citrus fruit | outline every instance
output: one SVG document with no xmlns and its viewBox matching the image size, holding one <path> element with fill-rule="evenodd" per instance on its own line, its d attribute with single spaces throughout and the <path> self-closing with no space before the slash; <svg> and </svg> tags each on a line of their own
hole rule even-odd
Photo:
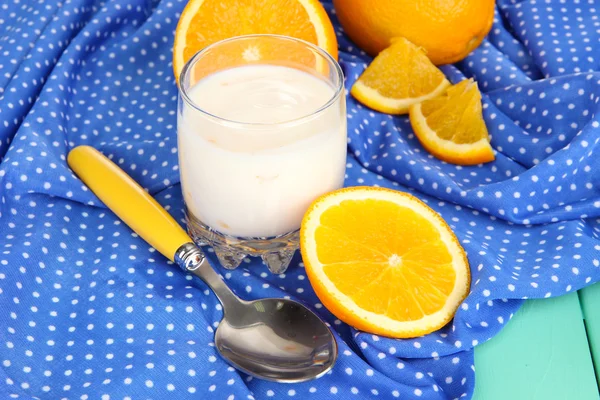
<svg viewBox="0 0 600 400">
<path fill-rule="evenodd" d="M 494 0 L 333 0 L 337 16 L 346 33 L 362 49 L 373 56 L 389 46 L 391 38 L 404 37 L 425 49 L 430 59 L 437 65 L 448 64 L 461 60 L 480 44 L 491 28 L 494 14 Z"/>
<path fill-rule="evenodd" d="M 422 145 L 431 153 L 438 158 L 447 162 L 462 165 L 472 165 L 492 161 L 495 157 L 490 142 L 490 138 L 482 114 L 481 95 L 474 80 L 470 79 L 461 82 L 449 88 L 441 96 L 410 106 L 410 122 L 415 133 Z"/>
<path fill-rule="evenodd" d="M 289 36 L 307 41 L 317 45 L 328 52 L 337 60 L 337 41 L 333 27 L 325 10 L 318 0 L 190 0 L 183 11 L 176 29 L 173 51 L 173 66 L 175 75 L 178 80 L 184 64 L 197 52 L 207 46 L 221 40 L 238 36 L 250 34 L 275 34 Z M 251 49 L 246 49 L 254 58 L 258 55 Z"/>
<path fill-rule="evenodd" d="M 450 84 L 441 71 L 433 65 L 422 50 L 404 38 L 396 38 L 392 45 L 381 52 L 373 61 L 354 84 L 351 89 L 351 94 L 364 105 L 381 112 L 392 114 L 406 114 L 410 105 L 420 102 L 438 95 Z"/>
<path fill-rule="evenodd" d="M 300 230 L 301 251 L 308 278 L 317 295 L 325 307 L 341 320 L 363 331 L 398 338 L 417 337 L 441 328 L 451 320 L 457 308 L 467 295 L 470 283 L 470 271 L 465 253 L 452 231 L 438 214 L 412 195 L 382 188 L 368 187 L 351 187 L 328 193 L 315 201 L 305 215 Z"/>
</svg>

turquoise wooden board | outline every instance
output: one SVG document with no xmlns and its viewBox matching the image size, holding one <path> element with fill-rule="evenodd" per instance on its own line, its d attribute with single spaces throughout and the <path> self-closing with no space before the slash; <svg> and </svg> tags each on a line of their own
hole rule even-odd
<svg viewBox="0 0 600 400">
<path fill-rule="evenodd" d="M 600 283 L 595 283 L 597 284 L 584 289 L 579 292 L 580 301 L 585 320 L 589 343 L 592 354 L 597 380 L 600 388 Z"/>
<path fill-rule="evenodd" d="M 523 400 L 600 400 L 577 293 L 556 298 L 527 301 L 502 331 L 488 342 L 475 348 L 476 386 L 473 400 L 504 400 L 508 399 Z"/>
</svg>

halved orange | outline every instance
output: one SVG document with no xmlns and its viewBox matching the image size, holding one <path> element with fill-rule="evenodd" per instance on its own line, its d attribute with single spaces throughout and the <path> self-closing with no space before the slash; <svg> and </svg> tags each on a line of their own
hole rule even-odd
<svg viewBox="0 0 600 400">
<path fill-rule="evenodd" d="M 418 103 L 436 96 L 443 92 L 450 84 L 443 73 L 431 62 L 423 50 L 404 38 L 396 38 L 390 46 L 384 50 L 376 57 L 351 88 L 351 94 L 363 104 L 373 109 L 384 113 L 395 114 L 406 114 L 410 105 Z"/>
<path fill-rule="evenodd" d="M 310 283 L 324 306 L 341 320 L 363 331 L 398 338 L 417 337 L 439 329 L 451 320 L 456 310 L 468 293 L 470 284 L 470 271 L 465 253 L 451 229 L 437 213 L 412 195 L 388 189 L 372 187 L 352 187 L 335 191 L 322 196 L 313 203 L 303 219 L 300 234 L 302 256 Z"/>
<path fill-rule="evenodd" d="M 275 34 L 288 36 L 304 40 L 319 46 L 336 59 L 338 54 L 336 37 L 333 27 L 325 10 L 318 0 L 190 0 L 181 15 L 176 31 L 173 52 L 173 66 L 176 79 L 178 79 L 184 64 L 197 52 L 207 46 L 221 40 L 248 34 Z M 254 57 L 261 56 L 252 49 L 245 49 Z"/>
<path fill-rule="evenodd" d="M 436 157 L 447 162 L 464 165 L 470 165 L 493 161 L 495 157 L 490 142 L 490 138 L 482 114 L 481 95 L 477 87 L 477 83 L 470 79 L 461 82 L 451 87 L 443 94 L 438 97 L 410 106 L 410 121 L 416 135 L 423 146 Z"/>
</svg>

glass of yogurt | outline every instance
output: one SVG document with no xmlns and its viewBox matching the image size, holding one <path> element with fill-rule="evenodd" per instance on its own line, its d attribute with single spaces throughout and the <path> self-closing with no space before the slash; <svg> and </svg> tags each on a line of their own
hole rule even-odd
<svg viewBox="0 0 600 400">
<path fill-rule="evenodd" d="M 340 188 L 344 183 L 347 142 L 346 111 L 343 74 L 339 65 L 327 52 L 305 41 L 279 35 L 248 35 L 220 41 L 196 53 L 185 66 L 179 78 L 178 129 L 179 164 L 188 231 L 198 244 L 212 246 L 222 265 L 230 269 L 236 268 L 247 255 L 260 256 L 273 273 L 284 273 L 298 247 L 299 228 L 304 214 L 311 202 L 324 193 Z"/>
</svg>

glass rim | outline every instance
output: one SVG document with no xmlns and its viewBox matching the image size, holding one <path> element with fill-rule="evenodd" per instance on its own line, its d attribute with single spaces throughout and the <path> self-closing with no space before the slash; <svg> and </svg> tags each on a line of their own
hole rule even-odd
<svg viewBox="0 0 600 400">
<path fill-rule="evenodd" d="M 344 75 L 339 64 L 328 52 L 316 45 L 307 41 L 289 36 L 274 34 L 248 34 L 236 36 L 218 41 L 205 47 L 194 54 L 184 65 L 180 74 L 178 89 L 181 98 L 191 107 L 195 110 L 207 116 L 220 122 L 231 126 L 250 127 L 266 127 L 294 125 L 314 117 L 323 112 L 336 102 L 344 90 Z M 284 121 L 270 123 L 258 122 L 242 122 L 222 117 L 214 114 L 203 109 L 193 102 L 189 96 L 188 91 L 182 83 L 189 73 L 191 66 L 208 51 L 225 43 L 241 40 L 264 37 L 284 40 L 297 43 L 306 46 L 323 57 L 334 69 L 338 78 L 338 83 L 331 98 L 317 109 L 303 116 Z"/>
</svg>

